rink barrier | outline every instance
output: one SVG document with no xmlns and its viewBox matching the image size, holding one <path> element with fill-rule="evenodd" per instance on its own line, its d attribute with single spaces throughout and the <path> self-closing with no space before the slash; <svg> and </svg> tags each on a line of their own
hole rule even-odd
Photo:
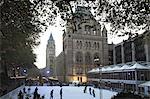
<svg viewBox="0 0 150 99">
<path fill-rule="evenodd" d="M 19 87 L 4 95 L 0 97 L 0 99 L 14 99 L 11 97 L 15 95 L 13 94 L 19 93 L 19 91 L 25 87 L 25 85 L 23 85 Z"/>
</svg>

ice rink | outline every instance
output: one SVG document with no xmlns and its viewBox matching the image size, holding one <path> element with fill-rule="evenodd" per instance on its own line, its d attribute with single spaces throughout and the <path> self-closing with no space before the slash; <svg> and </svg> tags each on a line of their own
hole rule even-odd
<svg viewBox="0 0 150 99">
<path fill-rule="evenodd" d="M 100 93 L 101 93 L 102 97 L 102 99 L 111 99 L 112 96 L 118 93 L 116 92 L 111 91 L 103 89 L 102 88 L 101 92 L 100 91 L 100 89 L 94 88 L 93 87 L 87 87 L 86 93 L 83 92 L 83 91 L 85 87 L 83 86 L 77 87 L 79 86 L 62 86 L 64 87 L 56 86 L 32 86 L 28 87 L 30 86 L 25 86 L 26 92 L 26 94 L 24 94 L 24 99 L 25 99 L 26 96 L 30 95 L 30 98 L 28 99 L 33 99 L 33 94 L 36 87 L 38 88 L 38 94 L 39 92 L 40 96 L 43 96 L 44 94 L 44 99 L 50 99 L 50 92 L 53 88 L 54 92 L 53 96 L 54 95 L 53 99 L 60 99 L 60 91 L 61 87 L 63 91 L 62 99 L 100 99 Z M 23 92 L 23 87 L 21 88 L 19 88 L 9 93 L 10 94 L 6 97 L 9 99 L 17 99 L 17 96 L 20 90 Z M 94 95 L 90 95 L 89 90 L 89 88 L 93 89 L 92 90 L 94 89 L 95 93 L 95 97 L 92 96 Z M 28 91 L 28 89 L 29 88 L 32 90 Z"/>
</svg>

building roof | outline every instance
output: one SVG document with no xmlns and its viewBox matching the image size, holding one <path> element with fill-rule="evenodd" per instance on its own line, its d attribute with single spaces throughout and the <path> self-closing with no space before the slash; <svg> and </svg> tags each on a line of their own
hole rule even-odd
<svg viewBox="0 0 150 99">
<path fill-rule="evenodd" d="M 139 64 L 140 63 L 135 63 L 134 65 L 129 68 L 130 69 L 150 69 L 144 66 Z"/>
<path fill-rule="evenodd" d="M 125 64 L 126 65 L 124 65 L 119 69 L 123 69 L 121 70 L 125 69 L 129 69 L 131 67 L 129 66 Z"/>
<path fill-rule="evenodd" d="M 99 68 L 95 68 L 88 72 L 89 73 L 97 73 L 101 71 L 103 72 L 107 72 L 118 71 L 130 70 L 141 69 L 145 69 L 150 70 L 150 65 L 147 65 L 145 66 L 138 63 L 129 63 L 131 64 L 126 63 L 128 64 L 124 64 L 120 65 L 122 64 L 115 65 L 105 66 L 100 69 Z"/>
<path fill-rule="evenodd" d="M 148 81 L 139 85 L 141 87 L 150 86 L 150 81 Z"/>
<path fill-rule="evenodd" d="M 122 69 L 118 66 L 116 66 L 111 69 L 113 70 L 118 70 Z"/>
<path fill-rule="evenodd" d="M 48 42 L 49 41 L 54 41 L 52 34 L 51 32 Z"/>
</svg>

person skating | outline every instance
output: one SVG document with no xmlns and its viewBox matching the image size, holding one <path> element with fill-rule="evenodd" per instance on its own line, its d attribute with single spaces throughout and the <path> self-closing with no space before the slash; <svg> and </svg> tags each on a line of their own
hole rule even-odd
<svg viewBox="0 0 150 99">
<path fill-rule="evenodd" d="M 89 92 L 91 95 L 91 88 L 89 88 Z"/>
<path fill-rule="evenodd" d="M 62 99 L 62 87 L 60 90 L 60 99 Z"/>
<path fill-rule="evenodd" d="M 84 94 L 85 92 L 86 94 L 87 86 L 85 86 L 84 90 Z"/>
<path fill-rule="evenodd" d="M 26 90 L 24 86 L 23 91 L 23 93 L 26 93 Z"/>
<path fill-rule="evenodd" d="M 35 99 L 41 99 L 40 96 L 40 94 L 37 94 L 37 98 Z"/>
<path fill-rule="evenodd" d="M 38 93 L 38 88 L 36 86 L 34 93 L 33 99 L 37 99 Z"/>
<path fill-rule="evenodd" d="M 50 99 L 53 99 L 53 90 L 51 90 L 50 95 Z"/>
<path fill-rule="evenodd" d="M 94 88 L 92 92 L 93 96 L 94 97 L 95 97 L 95 93 Z"/>
<path fill-rule="evenodd" d="M 37 86 L 35 89 L 35 92 L 39 91 L 38 90 Z"/>
<path fill-rule="evenodd" d="M 31 97 L 30 92 L 31 88 L 28 88 L 27 91 L 26 97 L 27 95 L 27 97 Z"/>
<path fill-rule="evenodd" d="M 20 91 L 18 95 L 18 99 L 23 99 L 23 94 L 21 90 Z"/>
<path fill-rule="evenodd" d="M 43 99 L 44 99 L 45 96 L 44 95 L 40 98 Z"/>
</svg>

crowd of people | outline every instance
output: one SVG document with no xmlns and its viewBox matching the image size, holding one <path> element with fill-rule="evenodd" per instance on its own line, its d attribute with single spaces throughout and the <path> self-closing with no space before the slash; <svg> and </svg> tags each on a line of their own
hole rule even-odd
<svg viewBox="0 0 150 99">
<path fill-rule="evenodd" d="M 95 90 L 90 87 L 89 86 L 89 91 L 90 95 L 94 95 L 92 96 L 95 97 Z M 86 85 L 83 91 L 85 93 L 87 93 L 87 87 Z"/>
<path fill-rule="evenodd" d="M 33 93 L 33 98 L 32 97 L 30 91 L 32 89 L 28 88 L 27 91 L 28 89 L 27 93 L 25 88 L 23 88 L 23 92 L 20 90 L 18 94 L 18 99 L 24 99 L 25 96 L 25 99 L 46 99 L 45 98 L 44 94 L 42 97 L 38 92 L 38 87 L 36 87 Z M 50 99 L 54 99 L 53 98 L 54 94 L 53 96 L 54 90 L 53 88 L 50 92 Z M 61 87 L 60 92 L 60 99 L 62 99 L 63 90 Z"/>
<path fill-rule="evenodd" d="M 24 90 L 20 90 L 18 94 L 18 99 L 45 99 L 45 98 L 44 94 L 42 97 L 38 92 L 38 87 L 36 87 L 33 93 L 33 97 L 32 94 L 30 92 L 31 88 L 30 90 L 30 86 L 28 89 L 24 88 L 22 89 Z M 88 86 L 86 85 L 83 90 L 84 93 L 88 93 L 94 97 L 97 97 L 95 96 L 95 92 L 94 88 L 90 87 L 86 87 Z M 50 92 L 50 98 L 48 99 L 54 99 L 54 90 L 53 88 Z M 62 85 L 61 87 L 60 85 L 61 88 L 59 92 L 60 96 L 60 99 L 62 99 L 63 91 Z"/>
</svg>

